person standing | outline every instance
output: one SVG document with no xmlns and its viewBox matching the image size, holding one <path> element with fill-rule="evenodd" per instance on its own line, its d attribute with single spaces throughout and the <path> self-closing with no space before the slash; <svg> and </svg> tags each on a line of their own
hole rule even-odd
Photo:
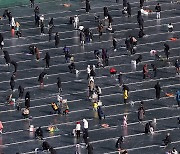
<svg viewBox="0 0 180 154">
<path fill-rule="evenodd" d="M 8 51 L 4 50 L 3 50 L 5 62 L 7 66 L 8 65 L 9 66 L 11 61 Z"/>
<path fill-rule="evenodd" d="M 30 106 L 30 92 L 28 92 L 30 91 L 26 92 L 25 99 L 25 107 L 28 109 Z"/>
<path fill-rule="evenodd" d="M 88 143 L 87 148 L 88 154 L 93 154 L 93 148 L 92 144 Z"/>
<path fill-rule="evenodd" d="M 138 110 L 138 118 L 139 122 L 142 122 L 144 118 L 145 112 L 142 102 L 141 105 Z"/>
<path fill-rule="evenodd" d="M 61 78 L 59 76 L 57 79 L 57 85 L 59 94 L 60 93 L 62 92 L 62 85 Z"/>
<path fill-rule="evenodd" d="M 163 138 L 164 146 L 165 146 L 169 145 L 171 142 L 170 132 L 169 134 L 168 132 L 166 136 L 164 140 Z"/>
<path fill-rule="evenodd" d="M 76 123 L 76 130 L 75 128 L 76 132 L 76 136 L 78 140 L 80 137 L 81 125 L 79 121 Z"/>
<path fill-rule="evenodd" d="M 146 63 L 143 67 L 143 79 L 145 79 L 148 75 L 148 68 Z"/>
<path fill-rule="evenodd" d="M 55 38 L 55 47 L 58 48 L 60 41 L 59 37 L 59 33 L 57 32 L 56 31 Z"/>
<path fill-rule="evenodd" d="M 50 56 L 48 52 L 47 51 L 45 57 L 46 58 L 42 59 L 46 61 L 46 68 L 49 68 L 50 58 Z"/>
<path fill-rule="evenodd" d="M 123 150 L 122 149 L 122 144 L 124 139 L 123 136 L 120 136 L 117 141 L 115 146 L 118 150 L 119 151 Z"/>
<path fill-rule="evenodd" d="M 24 93 L 24 89 L 20 84 L 18 88 L 19 95 L 18 95 L 21 100 L 22 98 Z"/>
<path fill-rule="evenodd" d="M 142 8 L 144 4 L 144 0 L 140 0 L 140 8 Z"/>
<path fill-rule="evenodd" d="M 12 38 L 14 36 L 16 23 L 14 17 L 12 17 L 11 22 L 11 32 Z"/>
<path fill-rule="evenodd" d="M 89 12 L 91 9 L 89 0 L 86 0 L 86 13 L 90 13 Z"/>
<path fill-rule="evenodd" d="M 156 91 L 156 99 L 160 99 L 161 87 L 159 83 L 158 81 L 154 87 Z"/>
<path fill-rule="evenodd" d="M 74 28 L 77 29 L 78 29 L 79 22 L 79 18 L 76 14 L 74 17 L 74 21 L 73 25 L 74 23 Z"/>
<path fill-rule="evenodd" d="M 157 75 L 157 66 L 156 68 L 155 64 L 151 64 L 154 74 L 154 77 L 158 76 Z"/>
<path fill-rule="evenodd" d="M 169 58 L 170 52 L 169 50 L 170 48 L 168 44 L 166 42 L 164 45 L 164 52 L 168 61 Z"/>
<path fill-rule="evenodd" d="M 177 73 L 179 76 L 180 72 L 180 63 L 178 59 L 175 61 L 176 74 Z"/>
<path fill-rule="evenodd" d="M 122 74 L 123 76 L 122 72 L 119 72 L 118 77 L 119 86 L 122 86 L 123 83 Z"/>
<path fill-rule="evenodd" d="M 36 61 L 39 61 L 40 57 L 40 53 L 38 48 L 36 46 L 35 49 Z"/>
<path fill-rule="evenodd" d="M 51 41 L 52 33 L 54 26 L 54 22 L 53 18 L 51 18 L 48 24 L 48 29 L 49 39 L 49 43 Z"/>
<path fill-rule="evenodd" d="M 46 74 L 47 76 L 47 73 L 43 71 L 43 72 L 40 73 L 38 80 L 40 83 L 40 88 L 43 88 L 44 86 L 44 78 Z"/>
<path fill-rule="evenodd" d="M 2 34 L 0 32 L 0 45 L 1 51 L 3 49 L 4 43 L 4 38 Z"/>
<path fill-rule="evenodd" d="M 84 117 L 83 122 L 84 132 L 87 137 L 89 136 L 88 131 L 88 122 Z"/>
<path fill-rule="evenodd" d="M 129 2 L 127 4 L 127 11 L 128 17 L 131 17 L 131 6 Z"/>
<path fill-rule="evenodd" d="M 114 36 L 113 41 L 113 45 L 114 51 L 117 51 L 117 40 Z"/>
<path fill-rule="evenodd" d="M 161 7 L 159 3 L 157 3 L 156 7 L 155 5 L 156 14 L 156 18 L 159 19 L 160 19 L 160 17 Z"/>
<path fill-rule="evenodd" d="M 129 87 L 125 85 L 123 85 L 123 90 L 124 104 L 128 103 L 127 102 L 129 90 Z"/>
<path fill-rule="evenodd" d="M 108 10 L 108 8 L 106 7 L 103 8 L 104 14 L 104 18 L 107 19 L 108 19 L 108 13 L 109 15 Z"/>
<path fill-rule="evenodd" d="M 12 75 L 10 81 L 10 85 L 12 92 L 14 91 L 15 83 L 15 79 L 14 75 Z"/>
</svg>

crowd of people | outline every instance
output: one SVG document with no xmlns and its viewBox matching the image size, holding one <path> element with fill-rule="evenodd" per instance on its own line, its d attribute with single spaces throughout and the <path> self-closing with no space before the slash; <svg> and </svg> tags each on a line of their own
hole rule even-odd
<svg viewBox="0 0 180 154">
<path fill-rule="evenodd" d="M 87 80 L 87 86 L 88 92 L 87 96 L 84 96 L 91 104 L 93 110 L 97 115 L 100 125 L 104 122 L 106 118 L 105 108 L 102 101 L 103 95 L 103 88 L 96 83 L 98 73 L 95 69 L 103 69 L 110 68 L 111 78 L 116 78 L 123 97 L 124 105 L 130 104 L 130 96 L 131 90 L 128 83 L 123 79 L 125 75 L 122 71 L 118 73 L 114 66 L 111 67 L 109 61 L 111 52 L 118 52 L 120 49 L 118 39 L 115 35 L 116 31 L 113 25 L 114 20 L 111 12 L 107 6 L 102 7 L 103 13 L 103 17 L 96 15 L 94 16 L 96 25 L 96 32 L 98 36 L 98 41 L 102 42 L 104 35 L 109 34 L 114 35 L 111 39 L 112 45 L 112 51 L 104 47 L 94 50 L 95 63 L 87 65 L 85 80 Z M 0 34 L 0 47 L 4 56 L 4 61 L 11 73 L 11 75 L 9 83 L 11 91 L 10 95 L 7 96 L 7 104 L 15 104 L 17 110 L 21 112 L 23 118 L 27 119 L 31 118 L 31 94 L 23 85 L 18 85 L 18 98 L 15 98 L 15 91 L 16 79 L 19 78 L 18 73 L 18 61 L 13 60 L 13 56 L 4 48 L 6 46 L 5 42 L 6 35 Z M 80 72 L 76 65 L 75 57 L 71 52 L 71 48 L 65 44 L 62 48 L 59 31 L 55 30 L 54 18 L 51 17 L 46 28 L 45 23 L 45 16 L 41 13 L 40 6 L 36 5 L 35 0 L 30 0 L 30 7 L 32 8 L 34 15 L 34 25 L 37 29 L 39 27 L 42 38 L 45 34 L 45 28 L 48 29 L 48 41 L 51 42 L 54 35 L 54 47 L 58 49 L 61 45 L 65 59 L 65 63 L 70 73 L 78 75 Z M 124 41 L 124 45 L 127 52 L 127 56 L 132 56 L 136 55 L 138 51 L 137 49 L 138 41 L 146 37 L 144 25 L 145 21 L 143 15 L 147 13 L 151 13 L 151 10 L 146 10 L 144 6 L 145 2 L 144 0 L 140 0 L 137 12 L 138 35 L 128 35 Z M 89 133 L 89 123 L 87 117 L 81 117 L 81 119 L 75 123 L 71 135 L 76 138 L 75 154 L 81 154 L 81 139 L 82 137 L 88 154 L 96 153 L 91 140 L 91 133 Z M 78 30 L 79 44 L 83 49 L 86 44 L 95 42 L 95 35 L 92 29 L 81 24 L 80 15 L 73 14 L 75 15 L 69 18 L 69 24 L 72 25 L 72 30 Z M 57 91 L 57 100 L 53 100 L 49 105 L 51 106 L 50 110 L 50 114 L 67 116 L 71 111 L 69 107 L 68 100 L 63 97 L 63 86 L 61 77 L 57 77 L 56 87 Z M 45 64 L 44 70 L 39 75 L 37 79 L 42 90 L 46 88 L 44 85 L 44 81 L 48 76 L 48 70 L 51 69 L 51 52 L 46 51 L 44 58 L 42 58 L 38 45 L 31 44 L 28 49 L 30 55 L 34 56 L 37 62 L 43 60 Z M 175 71 L 174 75 L 179 76 L 180 70 L 179 56 L 177 59 L 170 61 L 171 49 L 170 44 L 164 41 L 164 48 L 163 45 L 165 59 L 155 50 L 150 50 L 150 55 L 154 56 L 154 61 L 158 61 L 162 60 L 166 63 L 172 63 Z M 148 134 L 153 135 L 156 131 L 156 126 L 157 122 L 155 118 L 149 121 L 144 122 L 146 110 L 143 100 L 141 100 L 137 112 L 137 118 L 142 127 L 144 127 L 144 134 Z M 9 9 L 5 9 L 3 15 L 3 19 L 8 21 L 10 28 L 11 37 L 21 38 L 23 34 L 20 28 L 22 26 L 14 16 Z M 37 154 L 40 151 L 48 151 L 52 154 L 56 153 L 55 148 L 51 146 L 49 142 L 44 140 L 43 130 L 41 127 L 37 127 L 34 132 L 34 139 L 43 140 L 41 148 L 34 149 Z M 144 62 L 142 69 L 142 80 L 154 79 L 158 79 L 158 67 L 155 63 L 149 64 Z M 122 154 L 127 154 L 128 150 L 125 148 L 125 143 L 126 137 L 122 135 L 116 139 L 115 150 Z M 132 15 L 132 8 L 131 3 L 126 0 L 122 0 L 122 16 L 129 19 Z M 153 84 L 154 94 L 157 101 L 161 99 L 163 90 L 163 87 L 158 80 L 154 86 Z M 140 52 L 137 58 L 132 60 L 130 66 L 135 73 L 137 65 L 141 63 L 144 57 Z M 161 20 L 161 4 L 158 2 L 154 9 L 157 20 Z M 85 10 L 87 16 L 91 13 L 91 0 L 86 0 L 81 2 L 85 4 Z M 172 141 L 170 133 L 167 133 L 164 140 L 162 138 L 163 146 L 167 147 Z M 128 114 L 124 113 L 122 123 L 123 129 L 127 129 L 129 117 Z M 180 88 L 173 96 L 176 98 L 177 106 L 180 107 Z M 174 28 L 172 23 L 168 23 L 167 27 L 169 34 L 173 32 Z M 174 146 L 173 149 L 166 152 L 169 154 L 178 154 L 178 152 Z M 47 127 L 50 132 L 60 130 L 55 126 Z M 3 122 L 0 121 L 0 133 L 3 133 Z M 101 127 L 109 128 L 109 124 L 104 124 Z M 12 73 L 10 68 L 12 65 L 14 69 Z M 116 0 L 117 6 L 121 1 Z M 180 121 L 178 117 L 178 123 L 180 126 Z M 151 76 L 150 70 L 153 72 Z"/>
</svg>

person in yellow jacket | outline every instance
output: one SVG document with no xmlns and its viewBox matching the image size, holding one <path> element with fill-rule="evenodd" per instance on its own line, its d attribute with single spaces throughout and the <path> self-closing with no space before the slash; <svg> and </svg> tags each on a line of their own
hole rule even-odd
<svg viewBox="0 0 180 154">
<path fill-rule="evenodd" d="M 128 97 L 129 87 L 125 85 L 123 85 L 123 92 L 124 102 L 126 105 Z"/>
<path fill-rule="evenodd" d="M 52 102 L 51 105 L 53 109 L 55 112 L 56 113 L 57 111 L 59 115 L 61 112 L 59 106 L 54 102 Z"/>
</svg>

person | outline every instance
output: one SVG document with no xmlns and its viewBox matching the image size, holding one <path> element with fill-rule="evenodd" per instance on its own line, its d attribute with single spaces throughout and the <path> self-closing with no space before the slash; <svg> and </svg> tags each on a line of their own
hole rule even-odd
<svg viewBox="0 0 180 154">
<path fill-rule="evenodd" d="M 157 75 L 157 66 L 156 68 L 155 64 L 151 64 L 154 74 L 154 77 L 158 76 Z"/>
<path fill-rule="evenodd" d="M 57 79 L 57 85 L 59 94 L 60 93 L 62 92 L 62 87 L 61 78 L 59 76 Z"/>
<path fill-rule="evenodd" d="M 59 115 L 61 112 L 59 107 L 54 101 L 53 103 L 52 101 L 51 106 L 55 112 L 56 113 L 57 111 Z"/>
<path fill-rule="evenodd" d="M 40 17 L 40 24 L 41 35 L 45 35 L 44 28 L 44 21 L 43 23 L 44 19 L 41 19 L 43 17 Z M 42 14 L 42 16 L 43 16 L 43 15 Z"/>
<path fill-rule="evenodd" d="M 88 143 L 87 148 L 88 154 L 93 154 L 93 148 L 92 144 Z"/>
<path fill-rule="evenodd" d="M 78 29 L 79 22 L 79 18 L 76 14 L 74 17 L 74 28 L 77 29 Z"/>
<path fill-rule="evenodd" d="M 55 19 L 51 18 L 48 24 L 48 29 L 49 39 L 49 43 L 51 41 L 52 33 L 54 26 L 54 20 Z"/>
<path fill-rule="evenodd" d="M 80 32 L 79 36 L 81 45 L 84 45 L 85 43 L 85 35 L 83 31 L 80 31 Z"/>
<path fill-rule="evenodd" d="M 20 84 L 18 88 L 19 95 L 18 95 L 21 100 L 22 98 L 24 93 L 24 89 Z"/>
<path fill-rule="evenodd" d="M 46 54 L 43 60 L 47 61 L 46 62 L 46 68 L 49 68 L 50 58 L 50 56 L 48 52 L 46 52 Z"/>
<path fill-rule="evenodd" d="M 123 0 L 123 10 L 126 10 L 127 8 L 127 0 Z"/>
<path fill-rule="evenodd" d="M 156 99 L 160 99 L 161 87 L 159 83 L 159 80 L 154 87 L 156 91 Z"/>
<path fill-rule="evenodd" d="M 11 64 L 14 66 L 14 70 L 13 74 L 16 74 L 18 65 L 17 62 L 16 62 L 12 60 L 10 63 Z"/>
<path fill-rule="evenodd" d="M 106 7 L 103 8 L 104 14 L 104 18 L 107 19 L 108 19 L 108 13 L 109 15 L 108 10 L 108 8 Z"/>
<path fill-rule="evenodd" d="M 140 54 L 136 60 L 136 64 L 139 64 L 142 60 L 142 55 Z"/>
<path fill-rule="evenodd" d="M 14 36 L 16 23 L 14 17 L 12 17 L 10 25 L 11 25 L 11 32 L 12 38 Z"/>
<path fill-rule="evenodd" d="M 131 17 L 131 6 L 129 2 L 127 4 L 127 11 L 128 17 Z"/>
<path fill-rule="evenodd" d="M 35 138 L 38 139 L 43 140 L 43 132 L 40 126 L 37 130 L 36 128 L 35 134 Z"/>
<path fill-rule="evenodd" d="M 180 107 L 180 91 L 179 89 L 176 93 L 176 99 L 178 107 Z"/>
<path fill-rule="evenodd" d="M 87 81 L 90 77 L 90 73 L 91 71 L 90 65 L 88 65 L 86 71 L 87 69 Z"/>
<path fill-rule="evenodd" d="M 122 136 L 120 136 L 117 141 L 115 146 L 118 150 L 119 151 L 123 150 L 122 149 L 122 144 L 124 141 L 124 137 Z"/>
<path fill-rule="evenodd" d="M 67 64 L 69 60 L 70 57 L 71 59 L 71 56 L 69 52 L 70 50 L 68 46 L 67 48 L 66 44 L 63 49 L 64 54 L 65 56 L 65 60 Z"/>
<path fill-rule="evenodd" d="M 51 146 L 50 145 L 47 141 L 44 141 L 42 144 L 42 150 L 49 150 Z"/>
<path fill-rule="evenodd" d="M 170 48 L 168 44 L 166 42 L 164 45 L 164 52 L 168 61 L 169 58 L 170 52 L 169 50 Z"/>
<path fill-rule="evenodd" d="M 154 133 L 154 129 L 152 125 L 152 122 L 148 122 L 147 124 L 146 122 L 145 129 L 145 133 L 148 134 L 149 133 L 153 134 Z"/>
<path fill-rule="evenodd" d="M 69 64 L 68 67 L 70 71 L 70 73 L 76 73 L 76 70 L 75 63 L 73 62 Z"/>
<path fill-rule="evenodd" d="M 138 110 L 138 118 L 139 122 L 142 122 L 144 118 L 145 112 L 143 105 L 143 104 L 142 102 Z"/>
<path fill-rule="evenodd" d="M 117 40 L 114 36 L 113 41 L 113 45 L 114 51 L 117 51 Z"/>
<path fill-rule="evenodd" d="M 123 76 L 122 72 L 119 72 L 118 77 L 119 86 L 122 86 L 123 84 L 123 77 L 121 76 Z"/>
<path fill-rule="evenodd" d="M 112 29 L 112 24 L 113 20 L 111 15 L 109 13 L 108 16 L 108 20 L 109 24 L 107 29 L 111 32 L 113 32 Z"/>
<path fill-rule="evenodd" d="M 172 23 L 170 23 L 166 26 L 168 27 L 168 32 L 172 32 L 173 31 L 173 27 Z"/>
<path fill-rule="evenodd" d="M 148 70 L 148 65 L 146 63 L 143 67 L 143 79 L 145 79 L 148 75 L 149 77 Z"/>
<path fill-rule="evenodd" d="M 55 36 L 54 40 L 55 38 L 55 47 L 58 48 L 60 42 L 59 38 L 59 34 L 60 33 L 56 32 Z"/>
<path fill-rule="evenodd" d="M 169 134 L 168 132 L 165 138 L 166 139 L 161 140 L 164 142 L 164 146 L 166 146 L 170 144 L 171 142 L 170 132 Z"/>
<path fill-rule="evenodd" d="M 30 107 L 30 92 L 28 92 L 30 91 L 26 92 L 25 99 L 25 107 L 28 108 Z"/>
<path fill-rule="evenodd" d="M 47 73 L 43 71 L 43 72 L 40 73 L 38 80 L 40 83 L 40 88 L 43 88 L 44 86 L 44 78 L 47 74 Z"/>
<path fill-rule="evenodd" d="M 40 57 L 40 53 L 38 48 L 36 46 L 35 49 L 36 61 L 39 61 Z"/>
<path fill-rule="evenodd" d="M 180 72 L 180 63 L 178 59 L 176 59 L 175 64 L 176 72 L 179 76 Z"/>
<path fill-rule="evenodd" d="M 127 127 L 127 122 L 128 118 L 127 120 L 127 115 L 124 115 L 123 118 L 123 127 Z"/>
<path fill-rule="evenodd" d="M 127 102 L 129 90 L 129 87 L 127 85 L 123 85 L 123 90 L 124 104 L 128 103 Z"/>
<path fill-rule="evenodd" d="M 1 51 L 3 49 L 4 43 L 4 38 L 2 34 L 0 32 L 0 45 Z"/>
<path fill-rule="evenodd" d="M 144 4 L 144 0 L 140 0 L 140 8 L 142 8 Z"/>
<path fill-rule="evenodd" d="M 30 4 L 31 8 L 34 8 L 34 1 L 36 0 L 30 0 Z"/>
<path fill-rule="evenodd" d="M 10 58 L 8 51 L 4 50 L 3 49 L 4 57 L 6 65 L 10 66 L 11 59 Z"/>
<path fill-rule="evenodd" d="M 100 97 L 102 93 L 102 91 L 99 85 L 98 87 L 96 84 L 95 89 L 96 93 L 98 96 L 98 102 L 100 99 Z"/>
<path fill-rule="evenodd" d="M 84 132 L 88 138 L 89 135 L 88 134 L 88 122 L 84 117 L 83 122 Z"/>
<path fill-rule="evenodd" d="M 99 120 L 102 120 L 103 117 L 105 120 L 105 115 L 100 105 L 99 107 L 98 105 L 97 109 Z"/>
<path fill-rule="evenodd" d="M 2 134 L 3 129 L 3 125 L 1 121 L 0 122 L 0 133 Z"/>
<path fill-rule="evenodd" d="M 75 127 L 76 135 L 77 139 L 81 138 L 80 137 L 81 125 L 79 121 L 77 122 L 76 123 L 76 129 Z"/>
<path fill-rule="evenodd" d="M 86 13 L 90 13 L 89 12 L 91 9 L 89 0 L 86 0 Z"/>
<path fill-rule="evenodd" d="M 22 112 L 22 116 L 26 119 L 29 118 L 29 112 L 30 114 L 29 108 L 25 107 L 27 108 L 24 108 Z"/>
<path fill-rule="evenodd" d="M 107 51 L 107 49 L 103 48 L 102 51 L 102 55 L 103 65 L 104 67 L 109 65 L 109 57 Z"/>
<path fill-rule="evenodd" d="M 156 15 L 157 19 L 161 19 L 160 18 L 161 7 L 159 3 L 157 3 L 156 7 L 155 5 Z"/>
<path fill-rule="evenodd" d="M 100 39 L 103 33 L 103 28 L 104 28 L 102 23 L 101 22 L 98 26 L 99 39 Z"/>
<path fill-rule="evenodd" d="M 14 91 L 15 83 L 15 77 L 16 76 L 12 75 L 10 81 L 10 86 L 12 91 Z"/>
</svg>

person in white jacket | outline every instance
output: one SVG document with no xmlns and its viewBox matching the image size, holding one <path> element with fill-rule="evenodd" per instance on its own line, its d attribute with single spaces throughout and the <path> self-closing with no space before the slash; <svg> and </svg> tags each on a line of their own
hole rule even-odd
<svg viewBox="0 0 180 154">
<path fill-rule="evenodd" d="M 76 136 L 78 140 L 80 137 L 81 125 L 79 121 L 76 123 Z"/>
<path fill-rule="evenodd" d="M 77 29 L 78 29 L 79 22 L 79 18 L 76 14 L 74 17 L 74 28 Z"/>
<path fill-rule="evenodd" d="M 89 64 L 87 67 L 87 79 L 91 78 L 90 77 L 90 75 L 91 69 Z"/>
<path fill-rule="evenodd" d="M 84 125 L 84 131 L 87 135 L 88 137 L 88 121 L 85 119 L 83 119 L 83 125 L 84 123 L 83 127 Z"/>
</svg>

